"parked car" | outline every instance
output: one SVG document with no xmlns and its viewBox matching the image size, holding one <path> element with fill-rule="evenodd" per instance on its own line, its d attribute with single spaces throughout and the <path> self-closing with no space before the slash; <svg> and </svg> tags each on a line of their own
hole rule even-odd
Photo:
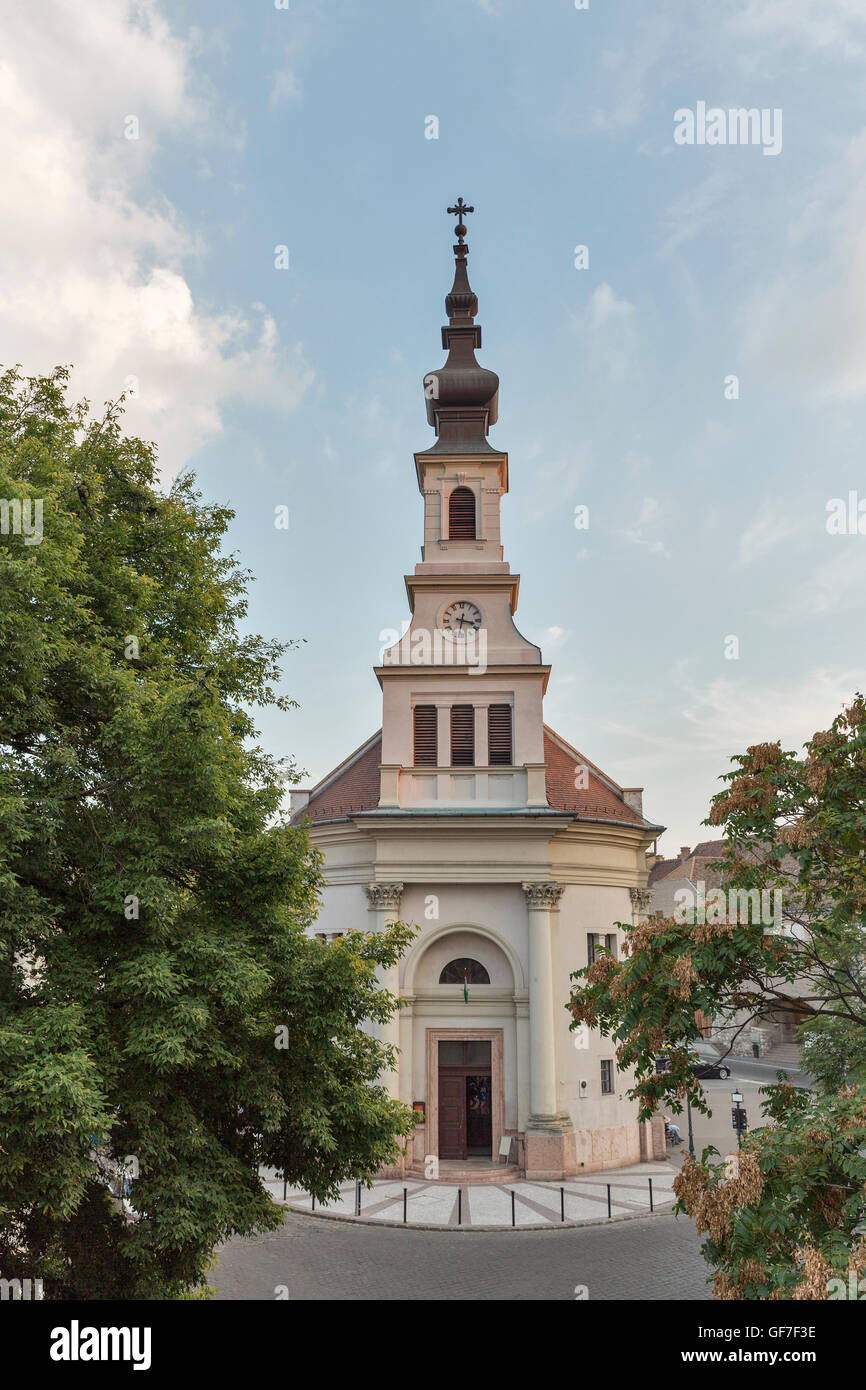
<svg viewBox="0 0 866 1390">
<path fill-rule="evenodd" d="M 696 1043 L 690 1049 L 692 1060 L 692 1068 L 696 1076 L 701 1079 L 727 1079 L 730 1075 L 730 1069 L 725 1063 L 720 1061 L 718 1051 L 707 1043 Z"/>
</svg>

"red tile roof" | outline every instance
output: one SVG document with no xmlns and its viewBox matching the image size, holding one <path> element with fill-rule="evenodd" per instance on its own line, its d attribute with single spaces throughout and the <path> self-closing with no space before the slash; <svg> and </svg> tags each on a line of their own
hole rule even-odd
<svg viewBox="0 0 866 1390">
<path fill-rule="evenodd" d="M 548 804 L 551 809 L 567 812 L 584 819 L 616 820 L 635 825 L 649 824 L 644 818 L 625 803 L 622 789 L 553 731 L 544 726 L 544 747 Z M 307 805 L 296 813 L 293 819 L 298 822 L 306 818 L 312 821 L 332 820 L 375 809 L 378 805 L 380 792 L 381 730 L 314 787 Z M 580 767 L 587 771 L 579 780 L 588 782 L 586 786 L 575 787 Z"/>
<path fill-rule="evenodd" d="M 309 803 L 292 818 L 297 821 L 307 818 L 312 821 L 336 819 L 365 810 L 373 809 L 378 805 L 380 793 L 381 729 L 313 789 Z"/>
<path fill-rule="evenodd" d="M 651 887 L 669 876 L 686 878 L 694 883 L 699 879 L 709 887 L 717 887 L 720 883 L 720 876 L 718 871 L 709 870 L 706 865 L 725 859 L 726 842 L 723 838 L 715 841 L 700 842 L 686 857 L 660 860 L 651 866 L 647 884 Z"/>
<path fill-rule="evenodd" d="M 709 889 L 721 885 L 721 873 L 717 870 L 709 870 L 708 864 L 725 860 L 728 841 L 723 839 L 700 842 L 688 855 L 681 858 L 661 859 L 651 866 L 648 877 L 648 884 L 651 888 L 667 877 L 685 878 L 695 883 L 700 879 Z M 799 867 L 795 858 L 786 854 L 781 859 L 781 871 L 793 879 L 798 877 Z M 739 852 L 747 857 L 750 852 L 745 845 L 740 845 Z M 759 849 L 755 848 L 751 853 L 756 858 L 761 857 Z"/>
<path fill-rule="evenodd" d="M 571 812 L 580 817 L 591 819 L 614 819 L 640 825 L 645 823 L 644 818 L 625 803 L 621 788 L 587 760 L 584 756 L 545 726 L 544 735 L 544 750 L 546 765 L 546 788 L 550 808 Z M 576 781 L 588 783 L 585 787 L 575 785 Z M 582 776 L 578 775 L 581 768 L 586 770 Z"/>
</svg>

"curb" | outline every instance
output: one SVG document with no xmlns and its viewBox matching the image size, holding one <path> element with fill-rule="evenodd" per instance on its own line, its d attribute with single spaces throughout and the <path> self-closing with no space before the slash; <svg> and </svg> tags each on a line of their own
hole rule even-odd
<svg viewBox="0 0 866 1390">
<path fill-rule="evenodd" d="M 346 1214 L 319 1210 L 313 1211 L 293 1205 L 288 1201 L 272 1198 L 275 1204 L 294 1214 L 370 1227 L 382 1227 L 409 1230 L 421 1230 L 445 1233 L 501 1233 L 507 1231 L 516 1233 L 533 1231 L 572 1230 L 588 1227 L 606 1226 L 629 1221 L 654 1219 L 659 1216 L 672 1214 L 675 1203 L 673 1200 L 657 1205 L 654 1211 L 627 1213 L 612 1217 L 592 1218 L 581 1221 L 570 1220 L 528 1224 L 524 1223 L 518 1226 L 502 1225 L 466 1225 L 452 1226 L 441 1223 L 427 1223 L 407 1222 Z"/>
</svg>

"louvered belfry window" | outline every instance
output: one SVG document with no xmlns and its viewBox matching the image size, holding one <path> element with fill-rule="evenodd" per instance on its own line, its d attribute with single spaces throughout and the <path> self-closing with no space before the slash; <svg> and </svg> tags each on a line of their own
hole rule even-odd
<svg viewBox="0 0 866 1390">
<path fill-rule="evenodd" d="M 512 765 L 512 713 L 511 706 L 507 704 L 491 704 L 488 708 L 488 744 L 490 765 Z"/>
<path fill-rule="evenodd" d="M 470 705 L 453 705 L 451 709 L 451 766 L 474 766 L 474 707 Z"/>
<path fill-rule="evenodd" d="M 451 492 L 449 499 L 449 539 L 476 539 L 476 502 L 474 494 L 468 487 L 458 487 Z"/>
<path fill-rule="evenodd" d="M 437 709 L 435 705 L 416 705 L 413 712 L 414 722 L 414 765 L 419 766 L 437 766 Z"/>
</svg>

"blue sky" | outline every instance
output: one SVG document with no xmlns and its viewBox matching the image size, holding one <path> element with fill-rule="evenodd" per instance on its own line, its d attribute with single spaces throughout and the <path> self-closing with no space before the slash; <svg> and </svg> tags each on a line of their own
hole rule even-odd
<svg viewBox="0 0 866 1390">
<path fill-rule="evenodd" d="M 796 747 L 865 684 L 866 535 L 828 535 L 827 501 L 866 489 L 862 442 L 866 385 L 866 15 L 859 0 L 736 0 L 719 7 L 678 0 L 590 0 L 590 6 L 510 0 L 246 3 L 44 3 L 10 16 L 0 90 L 7 156 L 0 354 L 34 371 L 74 361 L 76 389 L 98 403 L 136 378 L 128 427 L 158 441 L 167 476 L 191 466 L 205 495 L 237 509 L 230 542 L 254 573 L 249 625 L 270 636 L 307 639 L 285 662 L 284 687 L 301 709 L 261 721 L 267 747 L 294 757 L 317 780 L 380 724 L 380 692 L 372 672 L 382 631 L 408 616 L 402 577 L 419 559 L 422 515 L 411 452 L 430 445 L 421 380 L 442 361 L 439 333 L 451 271 L 449 204 L 460 194 L 471 203 L 469 267 L 485 341 L 479 358 L 500 375 L 500 417 L 491 441 L 510 452 L 511 495 L 502 503 L 505 555 L 522 578 L 517 623 L 553 663 L 547 721 L 624 785 L 644 784 L 646 812 L 669 827 L 664 853 L 706 836 L 699 823 L 732 753 L 770 737 Z M 697 104 L 781 110 L 782 148 L 674 144 L 674 112 Z M 590 507 L 589 530 L 574 530 L 575 505 Z M 289 531 L 273 527 L 276 506 L 290 508 Z M 574 246 L 589 247 L 589 268 L 575 269 Z M 739 377 L 739 399 L 724 398 L 728 375 Z M 274 266 L 279 245 L 289 248 L 289 269 Z M 438 139 L 424 138 L 428 116 L 438 117 Z"/>
</svg>

